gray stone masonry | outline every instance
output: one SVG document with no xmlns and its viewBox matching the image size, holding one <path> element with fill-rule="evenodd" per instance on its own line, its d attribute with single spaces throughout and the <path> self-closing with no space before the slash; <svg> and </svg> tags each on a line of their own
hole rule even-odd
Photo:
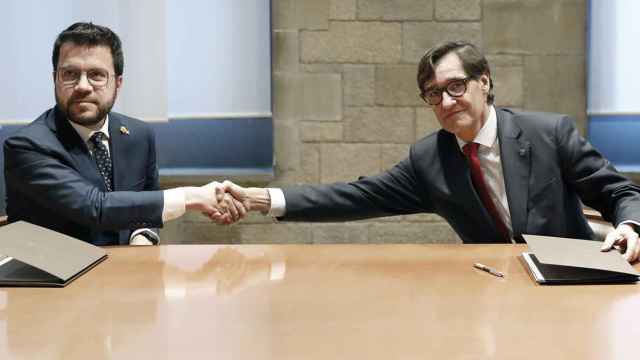
<svg viewBox="0 0 640 360">
<path fill-rule="evenodd" d="M 580 129 L 585 129 L 585 76 L 586 0 L 272 0 L 273 99 L 275 155 L 275 180 L 252 185 L 275 186 L 351 181 L 362 175 L 372 175 L 391 167 L 407 156 L 411 143 L 439 129 L 439 124 L 433 113 L 418 96 L 415 66 L 428 48 L 443 40 L 462 39 L 475 43 L 485 51 L 492 67 L 497 104 L 523 109 L 566 113 L 575 118 Z M 315 224 L 309 223 L 277 223 L 256 213 L 241 223 L 228 227 L 214 225 L 199 214 L 189 214 L 185 218 L 167 223 L 162 233 L 172 242 L 233 244 L 244 243 L 452 243 L 461 241 L 445 221 L 433 214 L 397 216 L 346 223 Z"/>
</svg>

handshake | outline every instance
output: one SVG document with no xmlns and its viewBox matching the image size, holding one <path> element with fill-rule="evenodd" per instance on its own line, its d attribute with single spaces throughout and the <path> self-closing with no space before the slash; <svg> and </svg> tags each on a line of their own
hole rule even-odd
<svg viewBox="0 0 640 360">
<path fill-rule="evenodd" d="M 203 186 L 197 187 L 185 187 L 185 204 L 187 210 L 192 210 L 199 211 L 216 223 L 221 224 L 232 224 L 245 217 L 249 211 L 260 211 L 265 214 L 269 211 L 271 204 L 269 193 L 266 188 L 245 188 L 237 185 L 229 181 L 225 181 L 221 183 L 214 181 Z"/>
</svg>

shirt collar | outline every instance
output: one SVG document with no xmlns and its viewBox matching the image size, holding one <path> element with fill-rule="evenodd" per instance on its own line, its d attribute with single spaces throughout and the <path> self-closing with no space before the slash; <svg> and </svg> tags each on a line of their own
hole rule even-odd
<svg viewBox="0 0 640 360">
<path fill-rule="evenodd" d="M 489 106 L 489 114 L 487 120 L 476 136 L 472 142 L 474 142 L 486 147 L 491 147 L 495 144 L 497 137 L 497 117 L 496 112 L 494 106 Z M 456 136 L 457 143 L 462 151 L 463 146 L 468 143 L 461 139 Z"/>
<path fill-rule="evenodd" d="M 102 132 L 109 140 L 109 117 L 107 113 L 105 121 L 102 127 L 98 130 L 94 130 L 68 120 L 69 122 L 84 142 L 87 143 L 93 134 L 97 132 Z"/>
</svg>

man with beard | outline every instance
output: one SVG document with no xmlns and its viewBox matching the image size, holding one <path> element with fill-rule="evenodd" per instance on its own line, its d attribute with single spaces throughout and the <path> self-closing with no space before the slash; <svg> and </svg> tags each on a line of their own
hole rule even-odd
<svg viewBox="0 0 640 360">
<path fill-rule="evenodd" d="M 123 55 L 120 38 L 108 28 L 88 23 L 75 23 L 62 32 L 55 41 L 52 59 L 56 106 L 6 140 L 4 147 L 7 194 L 7 215 L 10 222 L 22 220 L 55 230 L 97 245 L 147 244 L 158 243 L 158 234 L 149 228 L 161 227 L 164 222 L 179 217 L 187 210 L 196 210 L 210 214 L 220 222 L 229 222 L 243 216 L 245 212 L 243 206 L 219 192 L 219 184 L 214 182 L 200 187 L 186 187 L 160 191 L 159 186 L 154 133 L 144 122 L 110 111 L 123 84 Z"/>
</svg>

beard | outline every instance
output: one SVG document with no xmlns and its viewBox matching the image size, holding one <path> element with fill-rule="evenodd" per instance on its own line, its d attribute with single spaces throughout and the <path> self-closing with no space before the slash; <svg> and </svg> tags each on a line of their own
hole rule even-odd
<svg viewBox="0 0 640 360">
<path fill-rule="evenodd" d="M 103 102 L 96 100 L 86 100 L 81 97 L 72 95 L 65 104 L 56 91 L 55 96 L 57 106 L 64 115 L 71 121 L 77 124 L 88 127 L 91 126 L 96 125 L 103 121 L 111 110 L 115 102 L 116 96 L 116 92 L 108 99 Z M 85 102 L 93 104 L 96 108 L 94 111 L 77 111 L 73 109 L 74 105 L 80 102 Z"/>
</svg>

